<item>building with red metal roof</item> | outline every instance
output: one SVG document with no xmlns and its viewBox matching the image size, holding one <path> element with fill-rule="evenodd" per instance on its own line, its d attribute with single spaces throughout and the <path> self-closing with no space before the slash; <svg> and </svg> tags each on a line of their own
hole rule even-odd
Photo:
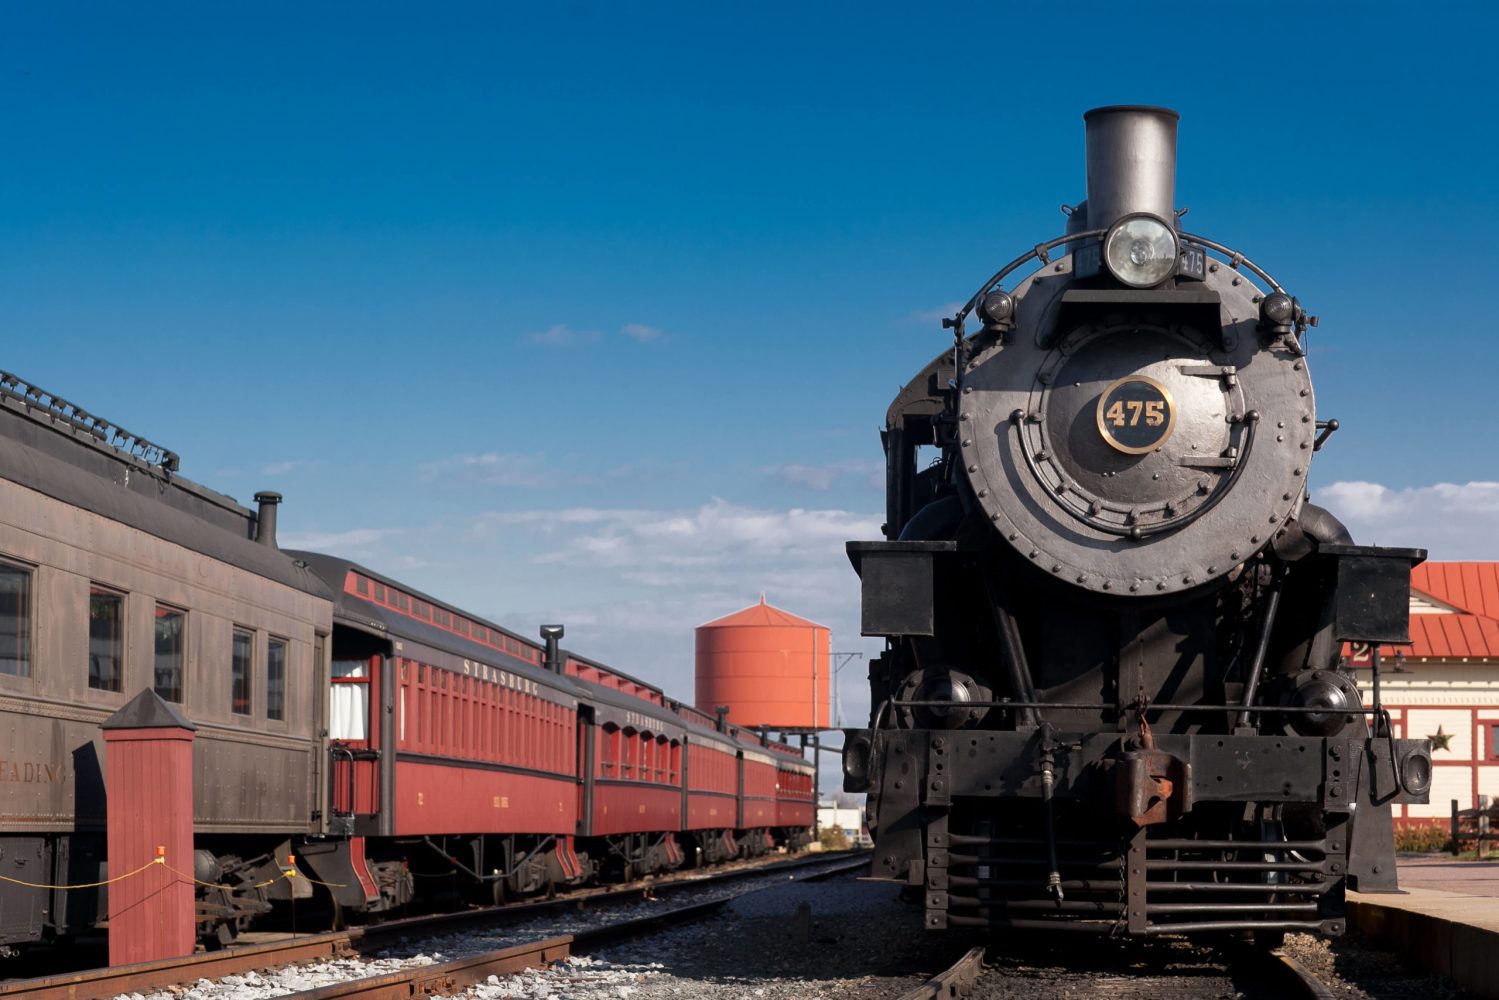
<svg viewBox="0 0 1499 1000">
<path fill-rule="evenodd" d="M 1449 817 L 1454 798 L 1462 809 L 1472 808 L 1479 797 L 1499 798 L 1499 562 L 1427 562 L 1413 568 L 1410 608 L 1410 645 L 1381 647 L 1381 697 L 1390 712 L 1396 736 L 1425 737 L 1433 739 L 1434 780 L 1429 805 L 1397 807 L 1397 819 L 1419 822 Z M 1370 696 L 1370 651 L 1356 648 L 1350 658 L 1367 702 Z"/>
</svg>

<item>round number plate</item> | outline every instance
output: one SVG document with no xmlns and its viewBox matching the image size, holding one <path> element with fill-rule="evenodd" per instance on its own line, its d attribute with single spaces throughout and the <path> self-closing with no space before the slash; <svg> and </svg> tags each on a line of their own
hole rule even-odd
<svg viewBox="0 0 1499 1000">
<path fill-rule="evenodd" d="M 1125 454 L 1144 454 L 1159 448 L 1171 435 L 1176 417 L 1173 399 L 1168 390 L 1154 379 L 1139 375 L 1131 375 L 1118 380 L 1108 387 L 1100 397 L 1097 408 L 1097 424 L 1100 434 L 1111 447 Z"/>
</svg>

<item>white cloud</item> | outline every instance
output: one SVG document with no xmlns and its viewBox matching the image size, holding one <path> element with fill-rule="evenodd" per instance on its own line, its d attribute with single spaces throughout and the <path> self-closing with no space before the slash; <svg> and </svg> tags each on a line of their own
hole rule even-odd
<svg viewBox="0 0 1499 1000">
<path fill-rule="evenodd" d="M 577 330 L 565 324 L 556 324 L 544 331 L 526 333 L 526 341 L 540 345 L 554 347 L 569 347 L 598 342 L 601 336 L 598 332 Z"/>
<path fill-rule="evenodd" d="M 404 529 L 392 528 L 357 528 L 335 532 L 281 532 L 278 536 L 278 547 L 285 549 L 307 550 L 333 554 L 367 561 L 378 549 L 380 543 L 390 538 L 403 534 Z"/>
<path fill-rule="evenodd" d="M 1314 492 L 1313 500 L 1343 520 L 1358 543 L 1427 548 L 1432 559 L 1451 560 L 1499 559 L 1499 482 L 1438 483 L 1430 486 L 1394 489 L 1370 481 L 1335 482 Z"/>
<path fill-rule="evenodd" d="M 639 323 L 629 323 L 622 328 L 622 333 L 626 336 L 639 343 L 645 343 L 657 340 L 664 336 L 664 331 L 659 328 Z"/>
<path fill-rule="evenodd" d="M 876 654 L 880 643 L 859 636 L 859 581 L 845 554 L 846 541 L 879 538 L 880 514 L 835 509 L 764 508 L 715 499 L 692 508 L 669 509 L 583 507 L 489 512 L 472 521 L 466 559 L 493 565 L 498 552 L 509 558 L 506 575 L 531 580 L 529 603 L 497 614 L 498 619 L 527 632 L 531 623 L 554 619 L 567 625 L 567 645 L 663 687 L 674 696 L 689 701 L 693 695 L 694 627 L 755 602 L 763 592 L 770 603 L 831 628 L 834 649 Z M 869 709 L 862 668 L 853 668 L 842 677 L 840 688 L 845 720 L 863 721 Z"/>
<path fill-rule="evenodd" d="M 475 482 L 490 486 L 536 488 L 555 485 L 557 478 L 556 470 L 548 468 L 545 454 L 506 453 L 493 451 L 475 455 L 456 455 L 425 463 L 419 467 L 426 481 L 442 479 L 448 482 Z"/>
<path fill-rule="evenodd" d="M 803 487 L 820 492 L 827 492 L 844 476 L 853 476 L 877 486 L 883 483 L 883 467 L 873 462 L 858 460 L 846 460 L 818 465 L 791 463 L 765 468 L 766 473 L 790 485 Z"/>
<path fill-rule="evenodd" d="M 489 537 L 505 526 L 524 526 L 556 540 L 536 561 L 593 568 L 608 567 L 637 571 L 655 568 L 709 565 L 736 573 L 779 573 L 789 558 L 794 565 L 835 552 L 841 561 L 843 543 L 850 539 L 878 537 L 879 516 L 838 510 L 777 510 L 748 507 L 716 499 L 693 509 L 674 510 L 581 508 L 486 513 L 475 520 L 475 532 Z"/>
</svg>

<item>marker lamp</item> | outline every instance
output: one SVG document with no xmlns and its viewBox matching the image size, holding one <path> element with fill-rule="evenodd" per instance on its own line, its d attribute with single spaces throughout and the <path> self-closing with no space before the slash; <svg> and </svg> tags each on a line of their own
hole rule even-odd
<svg viewBox="0 0 1499 1000">
<path fill-rule="evenodd" d="M 1143 288 L 1157 285 L 1173 273 L 1177 262 L 1178 246 L 1176 236 L 1169 226 L 1153 216 L 1137 215 L 1120 219 L 1105 236 L 1103 254 L 1106 265 L 1115 278 L 1132 287 Z"/>
</svg>

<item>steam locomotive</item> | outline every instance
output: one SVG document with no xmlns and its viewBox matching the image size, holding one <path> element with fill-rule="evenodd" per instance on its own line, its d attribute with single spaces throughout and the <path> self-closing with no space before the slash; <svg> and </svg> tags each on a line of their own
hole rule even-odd
<svg viewBox="0 0 1499 1000">
<path fill-rule="evenodd" d="M 1377 659 L 1369 704 L 1338 662 L 1344 642 L 1408 642 L 1409 572 L 1425 551 L 1355 545 L 1343 525 L 1308 499 L 1309 462 L 1338 424 L 1316 419 L 1306 342 L 1316 319 L 1268 273 L 1232 247 L 1182 231 L 1174 201 L 1177 113 L 1163 108 L 1118 105 L 1085 113 L 1087 195 L 1059 237 L 1036 245 L 996 273 L 947 321 L 954 341 L 901 390 L 885 414 L 886 512 L 883 541 L 850 541 L 847 552 L 862 580 L 862 632 L 887 639 L 870 668 L 870 726 L 845 733 L 845 789 L 867 792 L 875 876 L 904 884 L 924 900 L 926 926 L 1065 930 L 1134 936 L 1240 931 L 1272 943 L 1289 930 L 1342 934 L 1346 887 L 1369 893 L 1396 889 L 1390 805 L 1426 801 L 1432 779 L 1429 742 L 1395 738 L 1380 699 Z M 938 457 L 919 468 L 922 447 Z"/>
</svg>

